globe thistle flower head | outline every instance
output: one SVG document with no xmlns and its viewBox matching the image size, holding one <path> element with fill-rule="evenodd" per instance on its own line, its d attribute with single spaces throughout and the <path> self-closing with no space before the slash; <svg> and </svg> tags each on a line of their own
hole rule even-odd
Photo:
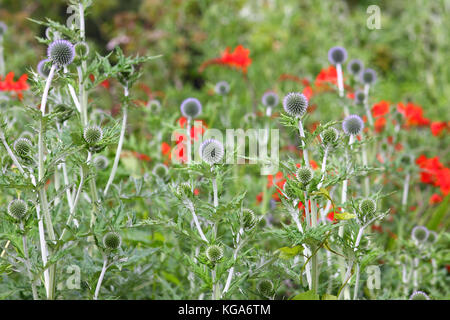
<svg viewBox="0 0 450 320">
<path fill-rule="evenodd" d="M 425 293 L 422 291 L 416 291 L 410 296 L 409 300 L 430 300 L 429 296 Z"/>
<path fill-rule="evenodd" d="M 7 210 L 10 216 L 11 216 L 18 220 L 22 220 L 26 215 L 28 210 L 28 207 L 26 202 L 20 199 L 15 199 L 10 202 Z"/>
<path fill-rule="evenodd" d="M 94 158 L 94 163 L 95 167 L 99 170 L 104 170 L 108 167 L 109 163 L 109 162 L 108 158 L 102 155 L 99 155 Z"/>
<path fill-rule="evenodd" d="M 322 132 L 321 137 L 323 145 L 327 147 L 333 144 L 338 141 L 339 134 L 338 130 L 333 127 L 330 127 Z"/>
<path fill-rule="evenodd" d="M 217 83 L 216 82 L 215 88 L 214 90 L 216 94 L 223 95 L 223 96 L 228 94 L 230 90 L 230 85 L 225 81 L 221 81 Z"/>
<path fill-rule="evenodd" d="M 224 148 L 222 143 L 217 140 L 213 139 L 208 139 L 203 142 L 200 147 L 199 150 L 200 155 L 201 159 L 211 165 L 218 163 L 223 159 L 224 155 Z"/>
<path fill-rule="evenodd" d="M 118 234 L 114 232 L 107 232 L 103 238 L 103 244 L 105 248 L 112 250 L 114 250 L 120 247 L 121 243 L 121 236 Z"/>
<path fill-rule="evenodd" d="M 192 189 L 191 185 L 187 182 L 183 182 L 177 186 L 176 193 L 177 193 L 179 197 L 190 197 L 192 194 Z"/>
<path fill-rule="evenodd" d="M 153 99 L 147 103 L 148 108 L 149 108 L 151 113 L 156 113 L 160 111 L 161 109 L 161 104 L 159 100 Z"/>
<path fill-rule="evenodd" d="M 429 235 L 429 231 L 426 227 L 422 226 L 417 226 L 412 229 L 411 236 L 416 242 L 423 243 L 427 241 Z"/>
<path fill-rule="evenodd" d="M 300 181 L 303 185 L 307 185 L 312 180 L 313 176 L 313 172 L 311 168 L 307 167 L 300 167 L 302 168 L 298 168 L 296 172 L 296 176 L 299 182 Z"/>
<path fill-rule="evenodd" d="M 202 106 L 199 100 L 195 98 L 186 98 L 182 103 L 180 107 L 181 112 L 184 117 L 189 118 L 195 118 L 200 115 L 202 110 Z"/>
<path fill-rule="evenodd" d="M 210 262 L 216 263 L 217 262 L 223 257 L 223 250 L 220 246 L 216 245 L 210 245 L 206 250 L 206 256 Z"/>
<path fill-rule="evenodd" d="M 277 106 L 279 102 L 279 98 L 277 94 L 275 92 L 271 91 L 264 93 L 264 95 L 262 97 L 262 103 L 264 106 L 273 108 Z"/>
<path fill-rule="evenodd" d="M 336 65 L 337 64 L 342 64 L 346 61 L 347 57 L 347 52 L 345 48 L 338 46 L 331 48 L 328 52 L 328 58 L 329 62 Z"/>
<path fill-rule="evenodd" d="M 66 66 L 70 64 L 74 59 L 75 55 L 75 51 L 74 47 L 72 43 L 66 40 L 60 40 L 56 40 L 51 43 L 48 48 L 47 53 L 49 59 L 55 64 L 59 66 Z"/>
<path fill-rule="evenodd" d="M 154 175 L 162 179 L 164 179 L 168 174 L 169 170 L 167 166 L 161 163 L 160 164 L 156 164 L 152 172 L 153 172 Z"/>
<path fill-rule="evenodd" d="M 6 24 L 4 22 L 0 21 L 0 38 L 7 32 L 8 28 Z"/>
<path fill-rule="evenodd" d="M 84 139 L 89 145 L 93 145 L 97 143 L 101 140 L 103 136 L 103 132 L 101 128 L 99 126 L 93 125 L 85 128 L 83 134 Z"/>
<path fill-rule="evenodd" d="M 370 199 L 365 199 L 361 201 L 359 205 L 359 209 L 363 215 L 367 216 L 375 213 L 377 208 L 376 203 L 374 200 Z"/>
<path fill-rule="evenodd" d="M 265 279 L 263 280 L 262 280 L 258 283 L 257 288 L 258 290 L 261 294 L 262 295 L 266 297 L 270 296 L 273 292 L 273 288 L 274 289 L 272 281 L 268 280 L 269 279 Z"/>
<path fill-rule="evenodd" d="M 89 47 L 87 43 L 85 42 L 79 42 L 75 44 L 74 48 L 76 57 L 80 58 L 84 58 L 88 56 L 89 52 Z"/>
<path fill-rule="evenodd" d="M 13 147 L 16 154 L 23 158 L 24 157 L 26 157 L 30 153 L 32 146 L 32 144 L 30 140 L 26 138 L 20 138 L 16 140 Z"/>
<path fill-rule="evenodd" d="M 292 116 L 296 117 L 300 117 L 305 114 L 306 111 L 308 106 L 308 99 L 301 93 L 295 93 L 293 92 L 286 95 L 283 100 L 283 107 L 286 112 L 287 113 Z"/>
<path fill-rule="evenodd" d="M 40 76 L 45 79 L 47 78 L 50 72 L 50 68 L 48 66 L 48 62 L 50 62 L 50 60 L 48 59 L 44 59 L 40 61 L 37 66 L 37 71 Z"/>
<path fill-rule="evenodd" d="M 364 67 L 363 63 L 358 59 L 352 59 L 347 65 L 347 69 L 349 73 L 356 76 L 359 75 L 362 71 Z"/>
<path fill-rule="evenodd" d="M 256 219 L 255 215 L 253 211 L 249 209 L 243 209 L 241 215 L 242 213 L 242 223 L 245 229 L 250 229 L 254 227 L 256 223 Z"/>
<path fill-rule="evenodd" d="M 364 103 L 365 99 L 365 95 L 364 91 L 360 90 L 357 90 L 355 93 L 355 98 L 354 100 L 357 105 L 362 105 Z"/>
<path fill-rule="evenodd" d="M 429 230 L 429 232 L 428 237 L 426 242 L 429 244 L 433 244 L 437 242 L 438 236 L 438 234 L 434 231 Z"/>
<path fill-rule="evenodd" d="M 344 120 L 342 126 L 343 130 L 346 135 L 357 135 L 362 131 L 364 127 L 364 123 L 362 119 L 357 115 L 348 115 Z"/>
<path fill-rule="evenodd" d="M 377 77 L 376 73 L 373 69 L 367 68 L 369 69 L 364 69 L 360 75 L 360 81 L 365 84 L 371 85 L 375 83 L 377 79 Z"/>
</svg>

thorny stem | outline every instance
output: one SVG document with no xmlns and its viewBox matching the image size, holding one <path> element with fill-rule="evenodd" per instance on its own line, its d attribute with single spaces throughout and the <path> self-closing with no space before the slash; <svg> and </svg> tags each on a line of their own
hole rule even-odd
<svg viewBox="0 0 450 320">
<path fill-rule="evenodd" d="M 108 266 L 107 267 L 108 259 L 106 255 L 104 258 L 104 262 L 102 268 L 97 284 L 95 292 L 93 299 L 96 300 L 98 299 L 99 292 Z"/>
<path fill-rule="evenodd" d="M 5 67 L 3 51 L 3 36 L 0 36 L 0 77 L 4 77 L 5 73 Z"/>
<path fill-rule="evenodd" d="M 298 124 L 299 129 L 299 133 L 301 138 L 302 147 L 303 151 L 303 156 L 305 164 L 306 167 L 310 167 L 308 155 L 308 151 L 306 147 L 304 139 L 305 139 L 305 135 L 303 127 L 302 121 L 300 118 Z"/>
<path fill-rule="evenodd" d="M 326 147 L 324 151 L 324 154 L 321 169 L 321 179 L 317 187 L 317 189 L 320 189 L 323 183 L 325 176 L 326 167 L 328 152 L 328 147 Z"/>
<path fill-rule="evenodd" d="M 118 166 L 119 162 L 125 134 L 127 121 L 127 105 L 125 102 L 123 109 L 123 115 L 122 126 L 120 134 L 120 136 L 118 144 L 114 161 L 113 167 L 106 186 L 104 192 L 104 196 L 106 196 L 111 185 L 114 179 Z M 128 88 L 126 85 L 124 88 L 124 97 L 128 97 L 129 93 Z"/>
<path fill-rule="evenodd" d="M 202 240 L 206 242 L 207 243 L 209 243 L 208 239 L 206 237 L 203 232 L 194 208 L 192 201 L 186 199 L 187 203 L 187 206 L 191 212 L 194 222 Z"/>
<path fill-rule="evenodd" d="M 399 217 L 398 229 L 397 233 L 399 239 L 403 239 L 403 234 L 404 216 L 406 213 L 408 198 L 409 191 L 410 177 L 410 172 L 407 172 L 404 181 L 403 185 L 402 204 L 401 202 L 402 208 L 401 213 Z"/>
<path fill-rule="evenodd" d="M 234 250 L 233 255 L 234 263 L 236 263 L 237 257 L 238 252 L 240 248 L 241 235 L 243 234 L 243 228 L 241 227 L 238 232 L 236 236 L 236 246 Z M 222 297 L 227 292 L 228 292 L 234 273 L 234 264 L 230 269 L 228 275 L 226 283 L 224 289 L 222 293 Z"/>
<path fill-rule="evenodd" d="M 216 177 L 212 178 L 213 196 L 213 203 L 215 210 L 217 210 L 218 204 L 218 191 Z M 214 237 L 215 240 L 217 236 L 217 229 L 218 227 L 217 223 L 214 223 L 213 233 Z M 212 171 L 212 166 L 211 169 Z"/>
<path fill-rule="evenodd" d="M 365 98 L 364 99 L 364 105 L 368 120 L 371 127 L 373 127 L 374 124 L 371 112 L 370 111 L 368 102 L 369 98 L 369 90 L 370 86 L 367 84 L 365 84 L 364 87 Z"/>
<path fill-rule="evenodd" d="M 342 66 L 339 62 L 336 66 L 337 75 L 338 87 L 339 97 L 342 98 L 344 97 L 344 88 L 343 79 Z M 344 107 L 344 112 L 345 116 L 349 116 L 349 112 L 347 104 L 345 104 Z"/>
<path fill-rule="evenodd" d="M 23 233 L 22 239 L 23 247 L 23 251 L 25 260 L 25 265 L 29 279 L 30 279 L 32 290 L 33 299 L 35 300 L 39 300 L 39 298 L 36 287 L 31 270 L 31 264 L 28 252 L 27 241 L 26 235 L 25 235 L 23 222 L 20 223 L 20 228 Z"/>
</svg>

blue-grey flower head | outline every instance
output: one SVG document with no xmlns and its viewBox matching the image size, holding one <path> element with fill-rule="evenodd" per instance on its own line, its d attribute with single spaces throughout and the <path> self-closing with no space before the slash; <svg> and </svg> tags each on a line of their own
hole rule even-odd
<svg viewBox="0 0 450 320">
<path fill-rule="evenodd" d="M 276 93 L 272 91 L 269 91 L 265 93 L 264 94 L 262 97 L 262 103 L 264 106 L 273 108 L 277 106 L 279 102 L 279 98 L 277 94 Z"/>
<path fill-rule="evenodd" d="M 99 170 L 104 170 L 108 167 L 109 163 L 109 162 L 108 158 L 102 155 L 99 155 L 94 158 L 94 163 L 95 167 Z"/>
<path fill-rule="evenodd" d="M 55 64 L 59 66 L 66 66 L 71 63 L 74 59 L 75 55 L 75 51 L 74 47 L 72 43 L 66 40 L 60 40 L 56 40 L 51 43 L 48 48 L 47 53 L 49 59 Z"/>
<path fill-rule="evenodd" d="M 0 37 L 1 37 L 7 32 L 8 28 L 6 24 L 4 22 L 0 21 Z"/>
<path fill-rule="evenodd" d="M 273 292 L 274 287 L 272 281 L 268 279 L 263 279 L 257 284 L 257 288 L 260 293 L 264 296 L 266 297 L 270 296 Z"/>
<path fill-rule="evenodd" d="M 358 90 L 355 92 L 355 96 L 354 100 L 357 105 L 362 105 L 364 103 L 365 99 L 365 94 L 363 90 Z"/>
<path fill-rule="evenodd" d="M 44 59 L 40 61 L 37 66 L 37 71 L 40 76 L 45 79 L 46 78 L 47 78 L 50 72 L 50 67 L 49 69 L 48 63 L 51 61 L 48 59 Z"/>
<path fill-rule="evenodd" d="M 286 112 L 287 113 L 292 116 L 299 117 L 300 117 L 305 114 L 306 111 L 308 106 L 308 99 L 301 93 L 297 93 L 291 92 L 284 97 L 283 102 L 283 107 Z"/>
<path fill-rule="evenodd" d="M 428 238 L 429 234 L 429 230 L 426 227 L 422 226 L 417 226 L 412 229 L 411 236 L 414 240 L 420 243 L 426 242 Z"/>
<path fill-rule="evenodd" d="M 224 148 L 222 143 L 217 140 L 213 139 L 208 139 L 203 142 L 200 147 L 199 150 L 200 155 L 201 159 L 211 165 L 217 163 L 218 163 L 223 159 L 224 153 Z"/>
<path fill-rule="evenodd" d="M 368 69 L 364 69 L 360 75 L 360 80 L 362 83 L 371 85 L 375 83 L 377 79 L 377 77 L 376 73 L 373 69 L 367 68 Z"/>
<path fill-rule="evenodd" d="M 224 95 L 223 96 L 228 94 L 230 90 L 230 85 L 225 81 L 219 81 L 215 86 L 215 92 L 220 95 Z"/>
<path fill-rule="evenodd" d="M 9 204 L 7 209 L 9 214 L 16 219 L 19 220 L 23 219 L 26 215 L 28 210 L 28 207 L 26 202 L 20 199 L 13 199 Z"/>
<path fill-rule="evenodd" d="M 410 296 L 409 300 L 430 300 L 429 296 L 425 293 L 422 291 L 416 291 Z"/>
<path fill-rule="evenodd" d="M 358 59 L 352 59 L 352 60 L 348 62 L 347 67 L 348 72 L 351 74 L 355 75 L 359 75 L 362 71 L 364 68 L 363 62 Z"/>
<path fill-rule="evenodd" d="M 118 233 L 114 232 L 107 232 L 103 238 L 103 244 L 107 249 L 114 250 L 120 247 L 121 243 L 121 237 Z"/>
<path fill-rule="evenodd" d="M 149 108 L 150 112 L 154 113 L 158 113 L 161 109 L 162 106 L 161 105 L 160 101 L 156 99 L 151 99 L 153 100 L 148 101 L 147 106 Z"/>
<path fill-rule="evenodd" d="M 162 179 L 166 177 L 168 175 L 169 171 L 168 167 L 164 164 L 161 163 L 157 164 L 156 164 L 152 171 L 154 175 Z"/>
<path fill-rule="evenodd" d="M 186 98 L 182 103 L 180 107 L 181 112 L 184 117 L 189 118 L 194 118 L 200 115 L 202 110 L 202 106 L 199 100 L 195 98 Z"/>
<path fill-rule="evenodd" d="M 328 52 L 328 60 L 333 64 L 342 64 L 346 61 L 347 57 L 347 52 L 345 48 L 338 46 L 331 48 Z"/>
<path fill-rule="evenodd" d="M 221 247 L 217 245 L 210 245 L 206 250 L 206 255 L 208 259 L 209 260 L 214 263 L 222 259 L 224 253 L 222 247 Z"/>
<path fill-rule="evenodd" d="M 357 135 L 362 131 L 364 127 L 364 123 L 362 119 L 357 115 L 350 115 L 344 119 L 342 126 L 343 130 L 346 135 Z"/>
</svg>

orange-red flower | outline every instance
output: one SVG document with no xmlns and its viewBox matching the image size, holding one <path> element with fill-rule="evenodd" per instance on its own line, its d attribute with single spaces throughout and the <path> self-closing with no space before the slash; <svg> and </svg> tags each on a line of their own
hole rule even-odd
<svg viewBox="0 0 450 320">
<path fill-rule="evenodd" d="M 375 130 L 377 133 L 382 132 L 386 124 L 386 118 L 382 117 L 380 117 L 376 119 L 374 125 Z"/>
<path fill-rule="evenodd" d="M 333 66 L 329 66 L 328 69 L 322 69 L 315 79 L 315 86 L 317 87 L 326 86 L 330 83 L 337 85 L 337 71 L 335 67 Z"/>
<path fill-rule="evenodd" d="M 421 106 L 413 104 L 414 103 L 408 102 L 405 106 L 404 104 L 400 102 L 397 107 L 398 112 L 404 115 L 406 119 L 406 126 L 425 126 L 429 124 L 430 120 L 424 117 L 423 114 L 423 110 Z"/>
<path fill-rule="evenodd" d="M 430 197 L 429 202 L 430 205 L 440 203 L 443 199 L 441 195 L 440 197 L 440 195 L 436 193 L 434 194 Z"/>
<path fill-rule="evenodd" d="M 442 132 L 443 130 L 447 128 L 448 130 L 447 123 L 442 121 L 442 122 L 437 121 L 430 123 L 430 128 L 433 135 L 435 136 L 439 136 Z"/>
<path fill-rule="evenodd" d="M 389 102 L 383 100 L 373 105 L 372 110 L 372 114 L 375 118 L 378 117 L 383 116 L 389 112 Z"/>
<path fill-rule="evenodd" d="M 20 100 L 23 96 L 22 92 L 29 89 L 29 85 L 27 83 L 28 76 L 25 74 L 21 75 L 17 81 L 14 81 L 14 72 L 9 72 L 5 77 L 3 81 L 1 77 L 0 78 L 0 91 L 4 91 L 15 92 Z"/>
<path fill-rule="evenodd" d="M 450 168 L 447 168 L 442 164 L 437 156 L 433 158 L 427 158 L 423 154 L 416 160 L 416 164 L 422 169 L 421 174 L 421 182 L 439 187 L 442 194 L 447 195 L 450 191 Z"/>
<path fill-rule="evenodd" d="M 201 72 L 208 66 L 212 64 L 218 64 L 225 65 L 236 68 L 240 70 L 245 74 L 247 72 L 247 68 L 251 65 L 252 61 L 250 57 L 250 50 L 246 48 L 241 45 L 238 45 L 233 52 L 230 52 L 230 48 L 228 46 L 222 54 L 221 57 L 217 58 L 211 59 L 205 62 L 200 66 L 199 71 Z"/>
</svg>

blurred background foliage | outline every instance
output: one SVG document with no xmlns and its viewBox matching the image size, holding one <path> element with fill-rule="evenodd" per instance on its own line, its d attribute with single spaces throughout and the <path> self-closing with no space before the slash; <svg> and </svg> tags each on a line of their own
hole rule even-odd
<svg viewBox="0 0 450 320">
<path fill-rule="evenodd" d="M 271 87 L 281 74 L 288 73 L 303 77 L 317 74 L 326 64 L 326 53 L 333 45 L 342 45 L 347 48 L 350 58 L 359 58 L 378 71 L 383 80 L 379 82 L 378 98 L 394 102 L 411 100 L 423 106 L 427 117 L 439 119 L 443 112 L 448 111 L 450 87 L 450 39 L 447 34 L 450 27 L 450 0 L 417 0 L 375 1 L 341 0 L 337 1 L 307 0 L 204 0 L 200 1 L 184 0 L 94 0 L 87 19 L 87 34 L 91 45 L 104 54 L 118 44 L 128 53 L 151 54 L 164 54 L 163 58 L 152 64 L 146 65 L 144 82 L 154 90 L 167 91 L 169 86 L 178 91 L 186 87 L 203 88 L 208 80 L 218 82 L 225 71 L 213 67 L 200 75 L 198 68 L 204 60 L 219 56 L 226 46 L 233 48 L 240 43 L 250 49 L 253 62 L 248 75 L 257 91 L 258 96 Z M 67 7 L 67 1 L 43 0 L 38 1 L 22 0 L 1 0 L 0 17 L 10 28 L 5 48 L 11 71 L 23 74 L 28 66 L 35 66 L 44 55 L 46 49 L 34 39 L 35 35 L 43 36 L 45 30 L 26 18 L 43 19 L 47 17 L 61 22 L 72 13 Z M 381 30 L 369 30 L 366 25 L 369 14 L 365 11 L 373 3 L 381 8 Z M 173 101 L 177 106 L 179 101 Z"/>
</svg>

